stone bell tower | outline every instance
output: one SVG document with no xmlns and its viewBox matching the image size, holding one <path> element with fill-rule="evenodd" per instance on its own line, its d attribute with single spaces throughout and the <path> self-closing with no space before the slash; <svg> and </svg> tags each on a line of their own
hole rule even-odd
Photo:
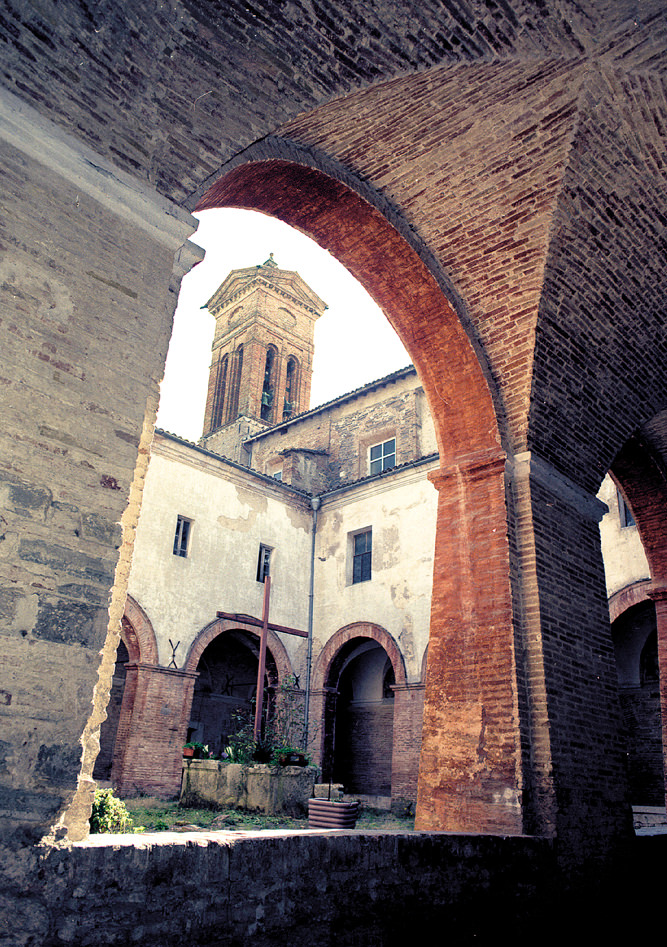
<svg viewBox="0 0 667 947">
<path fill-rule="evenodd" d="M 261 265 L 231 271 L 206 305 L 216 321 L 203 432 L 200 445 L 240 463 L 246 462 L 241 444 L 244 438 L 266 427 L 278 424 L 309 408 L 312 373 L 314 323 L 327 307 L 296 272 L 279 269 L 272 255 Z"/>
</svg>

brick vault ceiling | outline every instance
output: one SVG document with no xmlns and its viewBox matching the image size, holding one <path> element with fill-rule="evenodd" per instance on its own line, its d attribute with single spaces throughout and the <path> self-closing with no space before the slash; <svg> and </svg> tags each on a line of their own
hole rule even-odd
<svg viewBox="0 0 667 947">
<path fill-rule="evenodd" d="M 667 404 L 661 366 L 664 362 L 665 173 L 667 13 L 663 3 L 586 2 L 340 2 L 243 2 L 99 3 L 94 9 L 74 0 L 37 6 L 9 0 L 0 23 L 2 83 L 120 167 L 150 182 L 171 199 L 184 203 L 236 153 L 275 130 L 312 150 L 323 152 L 387 197 L 445 269 L 489 356 L 514 449 L 531 447 L 593 486 L 628 435 Z"/>
</svg>

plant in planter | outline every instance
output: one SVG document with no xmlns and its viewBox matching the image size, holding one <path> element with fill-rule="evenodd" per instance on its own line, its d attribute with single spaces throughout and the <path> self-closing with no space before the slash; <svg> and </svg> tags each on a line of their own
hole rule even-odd
<svg viewBox="0 0 667 947">
<path fill-rule="evenodd" d="M 200 742 L 195 741 L 186 743 L 183 748 L 183 756 L 196 759 L 209 759 L 211 755 L 208 746 Z"/>
<path fill-rule="evenodd" d="M 229 738 L 224 752 L 230 762 L 247 763 L 253 762 L 286 765 L 310 765 L 311 759 L 300 744 L 303 739 L 304 726 L 303 694 L 299 689 L 294 676 L 289 676 L 280 685 L 275 704 L 265 723 L 260 739 L 255 740 L 251 721 L 240 714 L 235 715 L 236 722 L 241 724 L 239 730 Z"/>
<path fill-rule="evenodd" d="M 296 766 L 307 766 L 310 762 L 310 758 L 309 754 L 305 753 L 302 748 L 287 745 L 274 748 L 271 761 L 280 765 L 285 766 L 289 765 Z"/>
<path fill-rule="evenodd" d="M 309 828 L 322 828 L 351 829 L 355 828 L 359 809 L 359 801 L 347 802 L 326 799 L 310 798 L 308 802 L 308 820 Z"/>
</svg>

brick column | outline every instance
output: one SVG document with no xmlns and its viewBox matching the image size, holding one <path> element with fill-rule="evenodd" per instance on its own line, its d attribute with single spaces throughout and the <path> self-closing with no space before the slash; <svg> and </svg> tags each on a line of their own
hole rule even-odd
<svg viewBox="0 0 667 947">
<path fill-rule="evenodd" d="M 425 685 L 420 683 L 393 686 L 394 700 L 393 741 L 391 789 L 392 802 L 406 801 L 414 803 L 417 797 L 418 774 L 422 737 Z"/>
<path fill-rule="evenodd" d="M 522 832 L 520 739 L 515 669 L 503 454 L 490 453 L 429 475 L 439 492 L 431 622 L 416 826 L 421 829 L 518 834 Z"/>
<path fill-rule="evenodd" d="M 526 452 L 513 459 L 510 495 L 515 614 L 523 744 L 523 800 L 525 832 L 558 837 L 561 856 L 580 859 L 589 854 L 604 853 L 614 841 L 631 832 L 617 680 L 600 543 L 599 521 L 607 507 L 533 453 Z"/>
<path fill-rule="evenodd" d="M 140 791 L 166 798 L 177 795 L 180 788 L 182 764 L 182 748 L 186 740 L 195 682 L 198 673 L 165 668 L 160 666 L 137 663 L 127 665 L 127 676 L 120 717 L 112 770 L 112 783 L 121 794 L 130 795 Z"/>
<path fill-rule="evenodd" d="M 663 759 L 663 766 L 665 774 L 666 802 L 667 808 L 667 585 L 649 590 L 649 596 L 654 602 L 655 606 L 658 648 L 659 678 L 662 731 Z"/>
<path fill-rule="evenodd" d="M 327 709 L 331 712 L 335 705 L 337 695 L 336 691 L 330 688 L 312 689 L 310 693 L 309 716 L 309 727 L 308 750 L 312 756 L 313 762 L 324 770 L 332 761 L 332 751 L 331 740 L 327 738 L 325 727 L 326 723 Z"/>
</svg>

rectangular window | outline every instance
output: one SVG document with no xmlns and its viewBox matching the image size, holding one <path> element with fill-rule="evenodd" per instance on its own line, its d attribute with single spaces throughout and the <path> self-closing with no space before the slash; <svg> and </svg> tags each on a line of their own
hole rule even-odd
<svg viewBox="0 0 667 947">
<path fill-rule="evenodd" d="M 371 580 L 372 538 L 372 529 L 353 536 L 353 561 L 352 580 L 353 584 Z"/>
<path fill-rule="evenodd" d="M 270 575 L 270 562 L 272 550 L 270 547 L 260 544 L 257 571 L 257 581 L 263 583 L 264 583 L 266 576 Z"/>
<path fill-rule="evenodd" d="M 282 482 L 283 478 L 283 471 L 281 470 L 277 470 L 272 474 L 273 478 L 277 480 Z"/>
<path fill-rule="evenodd" d="M 620 523 L 621 528 L 631 527 L 636 525 L 633 515 L 623 496 L 617 488 L 618 505 L 619 509 Z"/>
<path fill-rule="evenodd" d="M 371 475 L 380 473 L 385 470 L 392 468 L 396 465 L 396 440 L 393 438 L 382 443 L 374 445 L 370 447 L 369 458 L 370 473 Z"/>
<path fill-rule="evenodd" d="M 191 520 L 179 515 L 177 521 L 173 546 L 173 555 L 181 557 L 187 557 L 191 523 Z"/>
</svg>

